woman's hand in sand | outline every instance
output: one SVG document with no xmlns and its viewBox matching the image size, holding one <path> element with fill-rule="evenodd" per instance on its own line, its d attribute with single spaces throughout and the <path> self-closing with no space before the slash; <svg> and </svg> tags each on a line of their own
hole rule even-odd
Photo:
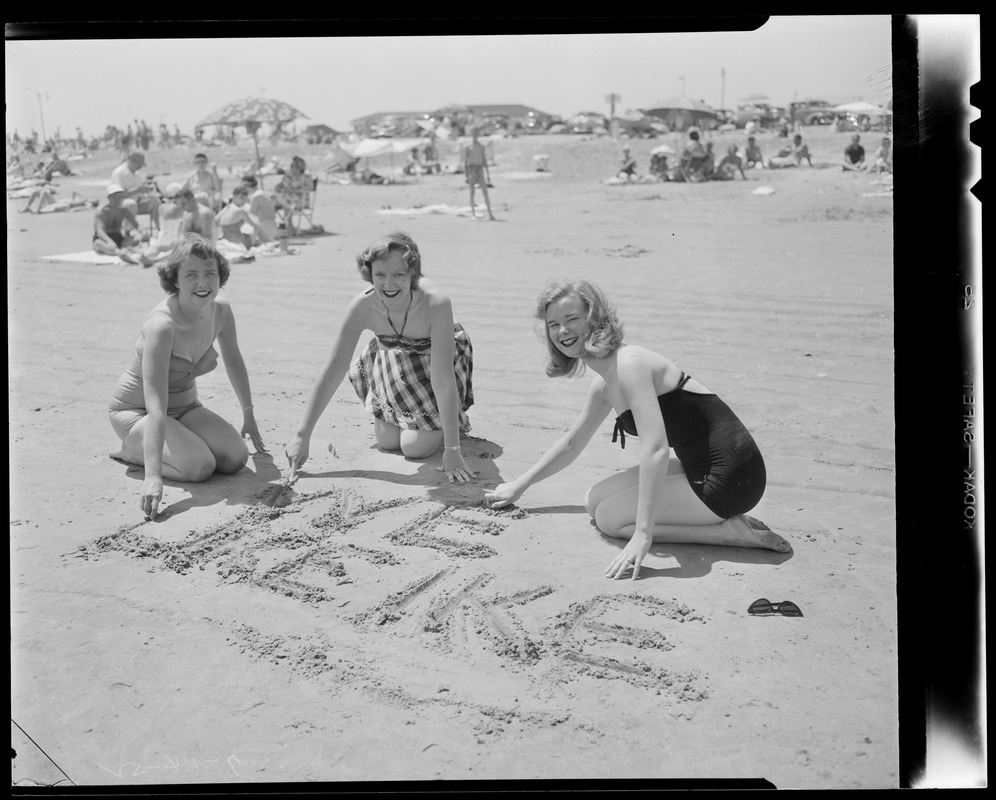
<svg viewBox="0 0 996 800">
<path fill-rule="evenodd" d="M 616 579 L 622 577 L 629 567 L 633 567 L 632 579 L 636 579 L 639 574 L 642 562 L 653 542 L 651 535 L 635 533 L 623 550 L 610 564 L 605 573 L 606 577 Z"/>
<path fill-rule="evenodd" d="M 292 475 L 296 474 L 301 468 L 307 460 L 309 456 L 309 441 L 298 434 L 294 438 L 285 448 L 285 452 Z"/>
<path fill-rule="evenodd" d="M 242 428 L 240 433 L 243 438 L 247 436 L 250 438 L 257 453 L 264 453 L 268 452 L 265 447 L 258 429 L 258 426 L 251 409 L 244 410 L 244 419 Z"/>
<path fill-rule="evenodd" d="M 485 492 L 485 503 L 492 508 L 501 508 L 515 503 L 524 491 L 518 488 L 512 483 L 503 483 L 498 485 L 495 489 L 489 492 Z"/>
<path fill-rule="evenodd" d="M 458 450 L 454 450 L 444 449 L 442 464 L 441 470 L 445 473 L 450 483 L 459 482 L 458 483 L 475 481 L 475 476 L 468 468 L 463 458 L 462 453 Z"/>
<path fill-rule="evenodd" d="M 146 517 L 155 520 L 158 514 L 158 508 L 162 499 L 163 491 L 163 483 L 161 478 L 153 477 L 147 477 L 144 482 L 140 502 L 141 508 Z"/>
</svg>

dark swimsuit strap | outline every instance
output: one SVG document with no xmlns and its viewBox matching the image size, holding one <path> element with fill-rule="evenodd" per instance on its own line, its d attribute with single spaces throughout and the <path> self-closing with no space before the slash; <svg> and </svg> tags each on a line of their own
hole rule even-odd
<svg viewBox="0 0 996 800">
<path fill-rule="evenodd" d="M 383 301 L 389 324 L 397 337 L 401 338 L 403 332 L 406 326 L 408 317 L 413 300 L 413 291 L 410 295 L 410 299 L 404 318 L 400 333 L 395 326 L 391 318 L 389 309 L 387 307 L 386 302 Z"/>
<path fill-rule="evenodd" d="M 625 449 L 625 442 L 626 432 L 622 425 L 621 421 L 624 416 L 628 414 L 632 416 L 631 410 L 627 410 L 618 416 L 615 421 L 612 438 L 613 444 L 618 440 L 622 449 Z M 683 388 L 686 383 L 691 379 L 691 376 L 682 371 L 681 376 L 678 383 L 673 391 L 677 391 Z"/>
</svg>

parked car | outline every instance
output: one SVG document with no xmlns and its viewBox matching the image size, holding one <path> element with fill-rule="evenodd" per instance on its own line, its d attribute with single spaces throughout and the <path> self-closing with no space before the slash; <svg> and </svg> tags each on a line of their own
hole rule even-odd
<svg viewBox="0 0 996 800">
<path fill-rule="evenodd" d="M 799 122 L 805 125 L 823 125 L 830 124 L 834 117 L 833 107 L 828 101 L 815 99 L 807 99 L 800 101 L 795 101 L 789 104 L 789 119 L 791 123 Z"/>
<path fill-rule="evenodd" d="M 567 122 L 568 132 L 579 134 L 591 134 L 598 128 L 608 129 L 609 123 L 608 118 L 604 115 L 596 112 L 581 112 L 571 117 Z"/>
<path fill-rule="evenodd" d="M 777 124 L 779 117 L 775 109 L 769 103 L 753 102 L 738 105 L 733 116 L 733 121 L 738 128 L 744 128 L 750 120 L 755 120 L 763 128 L 770 128 Z"/>
</svg>

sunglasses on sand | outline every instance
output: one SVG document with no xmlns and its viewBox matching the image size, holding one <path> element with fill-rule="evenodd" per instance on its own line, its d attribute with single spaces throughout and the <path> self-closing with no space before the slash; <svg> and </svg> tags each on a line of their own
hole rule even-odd
<svg viewBox="0 0 996 800">
<path fill-rule="evenodd" d="M 784 601 L 773 603 L 766 599 L 762 598 L 755 601 L 748 607 L 748 614 L 753 615 L 760 615 L 779 614 L 784 616 L 799 617 L 803 616 L 800 608 L 793 601 Z"/>
</svg>

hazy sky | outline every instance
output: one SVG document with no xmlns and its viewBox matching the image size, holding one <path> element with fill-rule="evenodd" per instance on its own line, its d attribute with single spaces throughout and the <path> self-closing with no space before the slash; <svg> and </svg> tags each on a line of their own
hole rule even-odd
<svg viewBox="0 0 996 800">
<path fill-rule="evenodd" d="M 309 116 L 299 124 L 322 123 L 347 131 L 351 120 L 378 111 L 432 110 L 451 103 L 476 104 L 521 103 L 564 117 L 585 110 L 609 112 L 608 93 L 621 95 L 616 111 L 645 107 L 683 92 L 716 107 L 733 107 L 739 98 L 759 92 L 782 104 L 809 96 L 840 102 L 861 98 L 882 103 L 891 68 L 891 29 L 888 15 L 773 17 L 758 31 L 738 32 L 375 37 L 82 40 L 9 40 L 5 41 L 6 131 L 73 134 L 78 125 L 89 136 L 140 119 L 157 129 L 160 121 L 190 133 L 194 125 L 221 105 L 242 97 L 261 94 L 287 101 Z"/>
</svg>

